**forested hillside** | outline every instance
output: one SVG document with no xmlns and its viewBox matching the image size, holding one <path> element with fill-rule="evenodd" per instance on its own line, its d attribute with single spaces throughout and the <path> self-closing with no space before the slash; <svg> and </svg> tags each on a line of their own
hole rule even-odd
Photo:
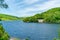
<svg viewBox="0 0 60 40">
<path fill-rule="evenodd" d="M 60 7 L 56 7 L 58 8 L 53 8 L 46 11 L 39 14 L 33 15 L 35 16 L 27 17 L 22 21 L 27 22 L 38 22 L 38 19 L 43 19 L 45 21 L 43 22 L 54 23 L 60 23 Z"/>
</svg>

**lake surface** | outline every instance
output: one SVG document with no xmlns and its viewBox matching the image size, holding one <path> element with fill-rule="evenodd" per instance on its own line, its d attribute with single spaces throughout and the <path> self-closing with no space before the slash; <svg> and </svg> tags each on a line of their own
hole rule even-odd
<svg viewBox="0 0 60 40">
<path fill-rule="evenodd" d="M 21 21 L 2 21 L 4 27 L 7 32 L 8 32 L 11 37 L 19 38 L 23 39 L 28 38 L 31 40 L 53 40 L 54 37 L 57 37 L 57 31 L 59 27 L 60 29 L 59 25 L 60 27 L 60 24 L 53 24 L 41 23 L 25 23 Z"/>
</svg>

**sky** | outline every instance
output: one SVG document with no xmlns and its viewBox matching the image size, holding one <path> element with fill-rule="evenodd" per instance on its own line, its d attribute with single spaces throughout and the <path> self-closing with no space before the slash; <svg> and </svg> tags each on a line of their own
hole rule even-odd
<svg viewBox="0 0 60 40">
<path fill-rule="evenodd" d="M 50 9 L 56 7 L 60 7 L 60 0 L 6 0 L 4 1 L 8 4 L 9 8 L 8 9 L 0 8 L 0 13 L 5 14 L 11 15 L 15 16 L 22 17 L 32 16 L 38 13 L 40 13 Z"/>
</svg>

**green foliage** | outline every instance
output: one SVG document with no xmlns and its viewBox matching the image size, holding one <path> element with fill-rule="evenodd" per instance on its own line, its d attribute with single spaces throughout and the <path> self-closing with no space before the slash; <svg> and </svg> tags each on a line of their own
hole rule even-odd
<svg viewBox="0 0 60 40">
<path fill-rule="evenodd" d="M 43 19 L 45 21 L 43 22 L 52 23 L 60 23 L 60 7 L 56 7 L 58 8 L 53 8 L 45 12 L 43 12 L 39 14 L 33 15 L 35 16 L 25 18 L 23 21 L 26 22 L 36 22 L 34 21 L 35 19 L 37 23 L 38 21 L 38 19 Z"/>
<path fill-rule="evenodd" d="M 55 8 L 51 9 L 45 12 L 44 15 L 45 18 L 43 19 L 47 22 L 52 23 L 60 23 L 60 8 Z"/>
<path fill-rule="evenodd" d="M 43 14 L 38 14 L 34 15 L 35 18 L 38 19 L 43 19 Z"/>
<path fill-rule="evenodd" d="M 55 40 L 56 40 L 56 38 L 52 39 Z"/>
<path fill-rule="evenodd" d="M 9 36 L 5 31 L 2 25 L 0 23 L 0 40 L 9 40 Z"/>
<path fill-rule="evenodd" d="M 29 40 L 29 37 L 28 37 L 24 40 Z"/>
<path fill-rule="evenodd" d="M 24 18 L 23 21 L 26 22 L 38 22 L 38 19 L 43 19 L 43 15 L 41 14 L 36 14 L 36 15 L 29 17 Z"/>
<path fill-rule="evenodd" d="M 37 22 L 37 19 L 34 17 L 26 17 L 28 18 L 24 18 L 23 21 L 26 22 Z"/>
<path fill-rule="evenodd" d="M 29 40 L 27 37 L 25 40 Z"/>
</svg>

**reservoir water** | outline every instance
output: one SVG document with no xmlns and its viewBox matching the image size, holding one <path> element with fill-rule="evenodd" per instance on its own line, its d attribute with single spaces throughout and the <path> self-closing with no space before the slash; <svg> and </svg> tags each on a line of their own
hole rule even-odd
<svg viewBox="0 0 60 40">
<path fill-rule="evenodd" d="M 57 35 L 58 31 L 57 33 L 58 29 L 60 28 L 59 25 L 60 27 L 60 24 L 53 24 L 41 23 L 25 23 L 21 21 L 2 21 L 3 26 L 6 31 L 7 32 L 8 32 L 11 37 L 19 38 L 22 39 L 29 38 L 31 40 L 54 40 L 52 39 L 58 36 L 58 33 Z"/>
</svg>

